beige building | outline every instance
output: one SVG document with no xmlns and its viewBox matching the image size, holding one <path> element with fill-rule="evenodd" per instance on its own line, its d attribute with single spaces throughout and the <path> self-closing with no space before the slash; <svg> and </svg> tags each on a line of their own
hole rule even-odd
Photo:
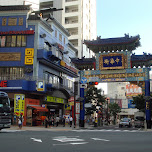
<svg viewBox="0 0 152 152">
<path fill-rule="evenodd" d="M 83 46 L 83 41 L 84 39 L 89 40 L 96 39 L 97 35 L 96 24 L 96 0 L 40 0 L 40 9 L 51 7 L 59 9 L 60 8 L 64 8 L 62 9 L 64 10 L 60 11 L 53 12 L 53 17 L 57 19 L 69 32 L 71 36 L 69 38 L 70 41 L 78 51 L 78 57 L 81 58 L 84 56 L 87 58 L 92 57 L 93 53 L 84 45 Z"/>
</svg>

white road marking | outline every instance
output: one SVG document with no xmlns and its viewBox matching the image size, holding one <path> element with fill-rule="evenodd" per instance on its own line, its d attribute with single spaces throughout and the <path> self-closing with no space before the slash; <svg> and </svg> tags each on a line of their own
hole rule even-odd
<svg viewBox="0 0 152 152">
<path fill-rule="evenodd" d="M 57 138 L 53 138 L 53 140 L 60 141 L 60 142 L 64 142 L 77 141 L 85 141 L 82 139 L 75 138 L 61 137 L 55 137 Z"/>
<path fill-rule="evenodd" d="M 110 141 L 110 140 L 97 138 L 92 138 L 90 139 L 97 140 L 106 141 Z"/>
<path fill-rule="evenodd" d="M 32 140 L 38 142 L 42 142 L 42 140 L 41 139 L 31 138 Z"/>
<path fill-rule="evenodd" d="M 64 145 L 78 145 L 83 144 L 87 144 L 89 142 L 82 142 L 78 143 L 71 143 L 59 144 L 53 144 L 53 146 Z"/>
<path fill-rule="evenodd" d="M 12 130 L 2 129 L 0 132 L 17 132 L 26 131 L 24 130 Z"/>
</svg>

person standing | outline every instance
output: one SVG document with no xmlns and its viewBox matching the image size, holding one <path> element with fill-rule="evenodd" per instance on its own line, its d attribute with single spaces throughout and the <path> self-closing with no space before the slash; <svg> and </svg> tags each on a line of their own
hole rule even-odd
<svg viewBox="0 0 152 152">
<path fill-rule="evenodd" d="M 49 120 L 47 116 L 46 115 L 45 122 L 45 128 L 47 128 Z"/>
<path fill-rule="evenodd" d="M 72 122 L 73 120 L 72 116 L 70 116 L 70 128 L 72 126 Z"/>
<path fill-rule="evenodd" d="M 56 128 L 59 124 L 59 116 L 57 116 L 56 119 Z"/>
<path fill-rule="evenodd" d="M 23 121 L 23 117 L 21 113 L 18 119 L 18 121 L 19 129 L 22 129 Z"/>
<path fill-rule="evenodd" d="M 62 119 L 62 122 L 64 128 L 65 126 L 65 115 Z"/>
</svg>

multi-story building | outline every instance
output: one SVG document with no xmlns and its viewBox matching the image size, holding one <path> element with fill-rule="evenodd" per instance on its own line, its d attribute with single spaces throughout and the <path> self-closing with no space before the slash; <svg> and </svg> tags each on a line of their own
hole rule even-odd
<svg viewBox="0 0 152 152">
<path fill-rule="evenodd" d="M 96 0 L 40 0 L 40 9 L 51 7 L 59 9 L 59 8 L 63 8 L 63 11 L 61 11 L 53 12 L 53 17 L 57 19 L 69 32 L 71 36 L 69 38 L 70 42 L 75 46 L 78 51 L 78 57 L 81 58 L 85 56 L 87 58 L 92 57 L 93 54 L 91 50 L 90 50 L 84 45 L 83 44 L 84 39 L 87 40 L 89 40 L 96 39 L 97 35 L 96 32 Z"/>
<path fill-rule="evenodd" d="M 11 101 L 11 107 L 14 108 L 14 114 L 18 116 L 21 112 L 24 116 L 24 124 L 36 125 L 43 120 L 46 113 L 43 112 L 48 112 L 49 115 L 57 115 L 61 116 L 66 113 L 66 107 L 69 111 L 68 99 L 73 96 L 74 90 L 74 82 L 77 77 L 77 70 L 72 64 L 70 58 L 76 57 L 77 51 L 74 47 L 68 40 L 69 33 L 57 20 L 49 18 L 47 21 L 43 19 L 41 15 L 33 13 L 29 5 L 21 5 L 17 6 L 13 5 L 14 6 L 0 6 L 0 90 L 7 92 Z"/>
<path fill-rule="evenodd" d="M 121 108 L 121 112 L 117 115 L 119 115 L 119 118 L 126 117 L 132 117 L 133 119 L 134 113 L 135 112 L 139 111 L 134 107 L 136 106 L 132 104 L 132 96 L 128 95 L 130 94 L 127 95 L 127 91 L 126 89 L 128 82 L 115 82 L 113 83 L 107 83 L 107 91 L 108 89 L 107 97 L 109 97 L 110 101 L 110 103 L 118 103 L 118 104 Z M 133 96 L 133 89 L 132 91 L 131 90 Z M 135 93 L 134 94 L 135 96 Z M 137 93 L 136 94 L 137 96 Z"/>
</svg>

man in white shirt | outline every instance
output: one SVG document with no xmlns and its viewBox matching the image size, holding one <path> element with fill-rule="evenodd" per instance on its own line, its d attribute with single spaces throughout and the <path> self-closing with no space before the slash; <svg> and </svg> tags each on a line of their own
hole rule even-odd
<svg viewBox="0 0 152 152">
<path fill-rule="evenodd" d="M 71 115 L 69 121 L 70 119 L 70 128 L 72 125 L 73 117 L 72 119 Z"/>
</svg>

